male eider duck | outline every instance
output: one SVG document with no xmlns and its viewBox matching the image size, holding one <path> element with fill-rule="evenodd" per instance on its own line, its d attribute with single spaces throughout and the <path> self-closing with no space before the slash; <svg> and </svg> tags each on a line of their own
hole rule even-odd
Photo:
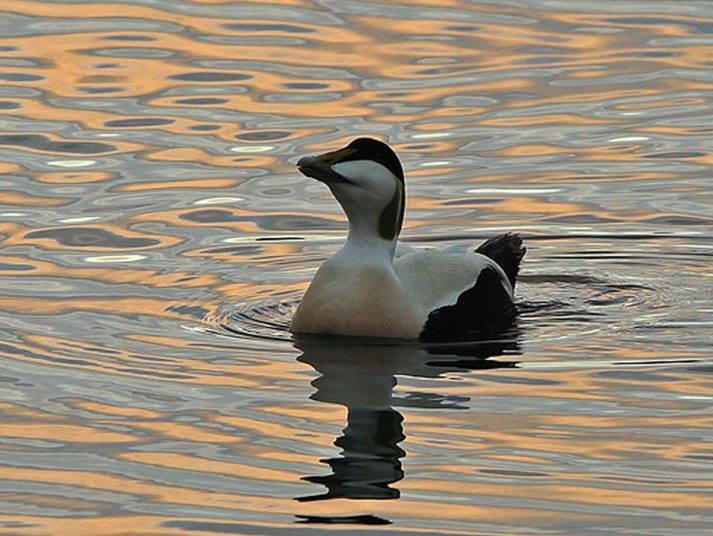
<svg viewBox="0 0 713 536">
<path fill-rule="evenodd" d="M 407 339 L 419 339 L 425 342 L 471 340 L 500 333 L 512 325 L 516 315 L 513 292 L 519 265 L 526 251 L 518 235 L 506 234 L 489 239 L 473 252 L 462 254 L 441 253 L 429 250 L 397 252 L 397 241 L 402 226 L 405 204 L 404 172 L 398 157 L 388 145 L 375 139 L 358 138 L 339 150 L 316 156 L 305 156 L 296 163 L 300 172 L 327 185 L 348 217 L 348 237 L 343 247 L 320 267 L 304 296 L 292 320 L 290 331 L 297 335 L 310 334 Z"/>
</svg>

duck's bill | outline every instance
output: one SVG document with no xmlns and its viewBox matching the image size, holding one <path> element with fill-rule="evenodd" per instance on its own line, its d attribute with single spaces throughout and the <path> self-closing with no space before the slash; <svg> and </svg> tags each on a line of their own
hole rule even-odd
<svg viewBox="0 0 713 536">
<path fill-rule="evenodd" d="M 300 159 L 297 164 L 298 170 L 304 175 L 318 180 L 325 183 L 334 182 L 337 176 L 337 174 L 331 170 L 331 167 L 319 159 L 319 157 L 311 156 L 307 156 Z"/>
<path fill-rule="evenodd" d="M 337 163 L 354 152 L 353 150 L 345 148 L 340 150 L 316 156 L 307 156 L 300 159 L 297 164 L 298 170 L 304 175 L 328 184 L 341 183 L 349 183 L 351 182 L 333 170 L 331 166 Z"/>
</svg>

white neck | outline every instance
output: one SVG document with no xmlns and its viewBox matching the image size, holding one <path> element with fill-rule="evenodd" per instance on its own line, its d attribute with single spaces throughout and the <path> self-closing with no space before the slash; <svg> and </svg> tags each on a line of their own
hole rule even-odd
<svg viewBox="0 0 713 536">
<path fill-rule="evenodd" d="M 347 240 L 340 252 L 350 257 L 354 263 L 380 261 L 390 264 L 392 263 L 398 237 L 396 237 L 392 240 L 386 240 L 380 236 L 373 222 L 367 220 L 355 214 L 349 216 L 349 228 Z"/>
</svg>

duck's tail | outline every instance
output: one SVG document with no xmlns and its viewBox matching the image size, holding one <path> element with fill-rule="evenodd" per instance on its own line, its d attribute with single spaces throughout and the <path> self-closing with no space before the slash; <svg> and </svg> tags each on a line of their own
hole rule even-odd
<svg viewBox="0 0 713 536">
<path fill-rule="evenodd" d="M 503 270 L 507 276 L 513 288 L 515 287 L 516 279 L 519 270 L 519 266 L 526 252 L 521 239 L 518 234 L 507 233 L 489 239 L 478 247 L 476 251 L 494 260 Z"/>
</svg>

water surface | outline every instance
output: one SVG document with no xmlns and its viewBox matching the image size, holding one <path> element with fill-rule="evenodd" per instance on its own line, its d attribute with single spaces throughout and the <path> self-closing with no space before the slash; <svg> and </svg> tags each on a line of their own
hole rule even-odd
<svg viewBox="0 0 713 536">
<path fill-rule="evenodd" d="M 4 0 L 0 16 L 0 532 L 10 534 L 309 534 L 342 530 L 375 534 L 709 534 L 713 529 L 713 342 L 713 181 L 711 148 L 713 96 L 713 7 L 707 2 L 424 2 L 413 3 L 277 0 L 271 3 L 210 1 L 42 2 Z M 409 202 L 403 238 L 413 246 L 468 250 L 489 236 L 512 229 L 523 234 L 528 250 L 517 291 L 522 314 L 516 331 L 497 343 L 450 348 L 291 341 L 286 325 L 314 270 L 344 239 L 345 220 L 323 185 L 297 175 L 294 164 L 303 154 L 334 149 L 360 135 L 378 136 L 396 147 L 406 168 Z"/>
</svg>

